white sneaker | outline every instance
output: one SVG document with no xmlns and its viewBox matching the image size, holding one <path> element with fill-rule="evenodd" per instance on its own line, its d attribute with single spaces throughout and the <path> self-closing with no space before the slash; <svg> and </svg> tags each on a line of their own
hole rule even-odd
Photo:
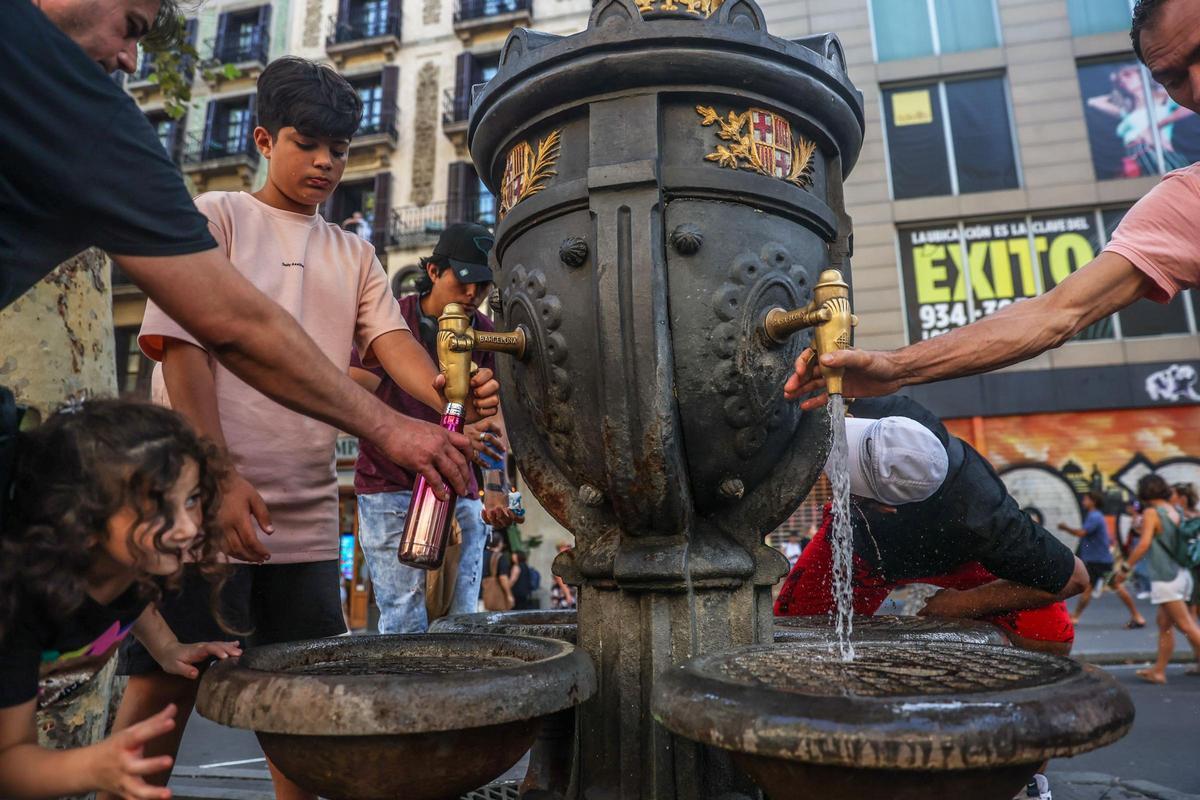
<svg viewBox="0 0 1200 800">
<path fill-rule="evenodd" d="M 1048 780 L 1045 775 L 1039 774 L 1035 774 L 1033 778 L 1027 786 L 1023 795 L 1017 795 L 1028 800 L 1052 800 L 1052 796 Z"/>
</svg>

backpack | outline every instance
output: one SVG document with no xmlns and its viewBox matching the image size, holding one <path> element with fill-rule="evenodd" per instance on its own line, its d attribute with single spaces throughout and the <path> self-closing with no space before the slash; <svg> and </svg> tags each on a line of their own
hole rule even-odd
<svg viewBox="0 0 1200 800">
<path fill-rule="evenodd" d="M 1187 519 L 1184 519 L 1178 527 L 1178 536 L 1180 547 L 1180 555 L 1177 559 L 1182 565 L 1190 569 L 1200 567 L 1200 516 Z"/>
<path fill-rule="evenodd" d="M 529 585 L 530 593 L 536 592 L 540 588 L 541 582 L 541 573 L 527 563 L 522 568 L 528 570 L 529 576 Z"/>
<path fill-rule="evenodd" d="M 1182 567 L 1189 570 L 1200 566 L 1200 517 L 1182 519 L 1178 525 L 1165 514 L 1158 514 L 1162 525 L 1162 531 L 1155 539 L 1166 551 L 1171 558 Z"/>
</svg>

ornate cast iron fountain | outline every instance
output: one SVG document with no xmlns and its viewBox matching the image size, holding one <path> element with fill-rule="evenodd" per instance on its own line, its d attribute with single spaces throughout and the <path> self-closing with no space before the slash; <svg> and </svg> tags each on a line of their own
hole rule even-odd
<svg viewBox="0 0 1200 800">
<path fill-rule="evenodd" d="M 475 97 L 469 129 L 470 149 L 480 175 L 501 198 L 495 249 L 500 327 L 526 329 L 531 357 L 499 364 L 506 420 L 523 475 L 548 512 L 576 534 L 577 548 L 555 562 L 555 572 L 582 588 L 577 636 L 600 670 L 598 697 L 580 710 L 579 797 L 699 798 L 755 789 L 720 752 L 674 740 L 650 715 L 649 698 L 661 672 L 688 657 L 772 639 L 771 587 L 786 573 L 786 561 L 762 541 L 806 495 L 825 461 L 830 429 L 824 413 L 803 414 L 781 397 L 780 387 L 808 334 L 777 343 L 759 333 L 768 310 L 807 306 L 823 270 L 836 268 L 849 275 L 850 225 L 842 203 L 842 183 L 862 146 L 862 98 L 847 78 L 841 45 L 831 34 L 792 43 L 769 35 L 761 12 L 753 2 L 637 4 L 629 0 L 596 3 L 586 32 L 566 38 L 517 29 L 503 46 L 497 76 Z"/>
</svg>

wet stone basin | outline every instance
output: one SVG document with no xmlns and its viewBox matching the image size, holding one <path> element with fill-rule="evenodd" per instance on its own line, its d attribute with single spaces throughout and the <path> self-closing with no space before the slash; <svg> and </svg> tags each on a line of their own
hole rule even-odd
<svg viewBox="0 0 1200 800">
<path fill-rule="evenodd" d="M 556 639 L 574 644 L 577 640 L 577 612 L 572 609 L 543 609 L 539 610 L 522 610 L 453 615 L 435 621 L 430 628 L 431 632 L 458 633 L 484 633 L 538 636 Z"/>
<path fill-rule="evenodd" d="M 1000 628 L 990 623 L 974 620 L 888 615 L 862 616 L 855 615 L 851 639 L 856 645 L 861 642 L 925 641 L 1006 645 L 1011 642 Z M 835 638 L 834 622 L 830 614 L 813 616 L 775 617 L 775 642 L 800 642 L 829 641 Z"/>
<path fill-rule="evenodd" d="M 855 616 L 852 639 L 855 643 L 883 641 L 936 641 L 1004 645 L 1009 644 L 1009 639 L 999 627 L 983 621 L 889 615 Z M 577 612 L 573 610 L 523 610 L 454 615 L 437 620 L 431 627 L 433 632 L 483 633 L 543 636 L 573 643 L 577 642 Z M 829 642 L 835 636 L 832 618 L 828 615 L 775 617 L 774 642 Z"/>
<path fill-rule="evenodd" d="M 217 664 L 204 675 L 196 707 L 203 716 L 225 725 L 253 730 L 273 763 L 301 787 L 331 800 L 448 800 L 487 783 L 512 766 L 532 745 L 542 719 L 586 700 L 596 690 L 592 661 L 570 644 L 543 638 L 483 635 L 431 634 L 337 638 L 251 648 L 238 660 Z"/>
<path fill-rule="evenodd" d="M 830 800 L 926 800 L 930 797 L 1010 800 L 1046 759 L 1071 756 L 1107 745 L 1125 735 L 1133 721 L 1133 705 L 1126 691 L 1103 671 L 1067 659 L 995 645 L 927 641 L 859 644 L 855 661 L 846 663 L 824 643 L 793 642 L 745 647 L 693 659 L 665 673 L 653 700 L 654 717 L 675 734 L 733 752 L 734 761 L 774 800 L 809 796 Z"/>
</svg>

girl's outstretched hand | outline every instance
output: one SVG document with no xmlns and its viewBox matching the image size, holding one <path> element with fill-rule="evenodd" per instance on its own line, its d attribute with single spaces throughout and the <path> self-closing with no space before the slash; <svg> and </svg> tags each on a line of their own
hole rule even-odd
<svg viewBox="0 0 1200 800">
<path fill-rule="evenodd" d="M 165 672 L 191 679 L 199 678 L 199 671 L 194 665 L 215 657 L 223 660 L 230 657 L 240 656 L 242 652 L 239 643 L 235 642 L 205 642 L 186 644 L 176 642 L 155 657 Z"/>
<path fill-rule="evenodd" d="M 91 759 L 94 784 L 98 789 L 135 800 L 170 800 L 171 789 L 154 786 L 146 782 L 143 777 L 163 772 L 171 767 L 173 760 L 170 756 L 143 757 L 145 744 L 175 728 L 176 705 L 171 704 L 157 714 L 135 725 L 115 733 L 107 739 L 93 746 Z"/>
</svg>

